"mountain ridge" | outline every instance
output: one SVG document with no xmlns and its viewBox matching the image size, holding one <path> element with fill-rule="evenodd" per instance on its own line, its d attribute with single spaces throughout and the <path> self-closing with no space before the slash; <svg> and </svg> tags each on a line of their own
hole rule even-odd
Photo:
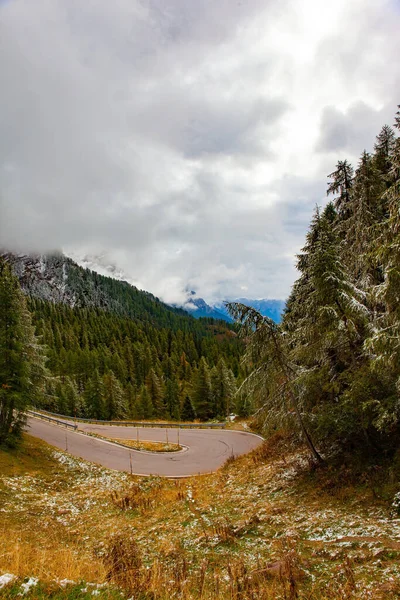
<svg viewBox="0 0 400 600">
<path fill-rule="evenodd" d="M 72 308 L 100 308 L 121 316 L 154 322 L 158 320 L 164 321 L 166 325 L 175 326 L 183 319 L 182 326 L 191 317 L 183 309 L 169 306 L 150 293 L 139 289 L 127 282 L 102 275 L 80 266 L 70 258 L 59 252 L 55 252 L 51 254 L 16 254 L 2 250 L 0 254 L 11 266 L 14 273 L 18 278 L 22 289 L 24 293 L 40 300 L 44 300 L 59 304 L 65 304 Z"/>
<path fill-rule="evenodd" d="M 230 323 L 234 323 L 224 302 L 238 302 L 254 308 L 259 311 L 262 315 L 270 318 L 278 324 L 281 320 L 282 314 L 285 307 L 285 301 L 276 299 L 257 299 L 239 298 L 227 300 L 213 304 L 206 303 L 204 299 L 196 297 L 193 291 L 192 296 L 183 307 L 189 313 L 196 318 L 207 317 L 211 317 L 221 319 Z"/>
</svg>

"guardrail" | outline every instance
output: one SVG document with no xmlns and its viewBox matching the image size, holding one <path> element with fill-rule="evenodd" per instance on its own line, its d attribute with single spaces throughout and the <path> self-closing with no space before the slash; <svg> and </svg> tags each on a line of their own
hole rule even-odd
<svg viewBox="0 0 400 600">
<path fill-rule="evenodd" d="M 57 421 L 57 417 L 79 423 L 120 426 L 141 427 L 173 428 L 186 429 L 224 429 L 226 426 L 226 422 L 214 423 L 194 423 L 178 422 L 174 423 L 152 422 L 120 421 L 111 421 L 95 419 L 89 419 L 78 417 L 72 417 L 55 413 L 51 413 L 48 411 L 26 411 L 29 413 L 33 413 L 38 416 L 42 415 L 51 419 Z M 73 427 L 78 428 L 74 423 Z M 64 425 L 64 420 L 60 422 Z"/>
<path fill-rule="evenodd" d="M 46 421 L 55 423 L 55 424 L 63 426 L 68 429 L 69 428 L 74 430 L 75 431 L 78 427 L 76 424 L 61 420 L 40 412 L 33 411 L 29 410 L 26 410 L 27 414 L 34 417 L 39 418 Z"/>
</svg>

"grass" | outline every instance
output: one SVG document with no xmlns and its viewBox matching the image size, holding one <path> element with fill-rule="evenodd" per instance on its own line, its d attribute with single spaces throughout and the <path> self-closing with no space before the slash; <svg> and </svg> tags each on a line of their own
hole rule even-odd
<svg viewBox="0 0 400 600">
<path fill-rule="evenodd" d="M 149 441 L 144 440 L 142 441 L 130 439 L 120 438 L 113 438 L 106 436 L 99 435 L 99 434 L 90 432 L 85 435 L 87 435 L 101 439 L 117 443 L 121 445 L 135 450 L 142 451 L 158 453 L 161 452 L 176 452 L 182 450 L 182 446 L 176 443 L 163 442 Z"/>
<path fill-rule="evenodd" d="M 162 600 L 173 599 L 295 600 L 393 599 L 400 597 L 400 519 L 392 517 L 391 498 L 400 488 L 396 479 L 386 483 L 384 478 L 352 477 L 347 467 L 310 471 L 306 456 L 287 447 L 277 439 L 247 456 L 232 460 L 215 474 L 174 481 L 154 477 L 144 478 L 110 471 L 74 458 L 26 435 L 20 450 L 0 453 L 0 574 L 11 573 L 18 578 L 0 590 L 0 598 L 17 598 L 25 578 L 36 577 L 40 582 L 23 596 L 30 599 L 122 598 Z M 66 579 L 72 582 L 62 587 L 59 582 Z"/>
</svg>

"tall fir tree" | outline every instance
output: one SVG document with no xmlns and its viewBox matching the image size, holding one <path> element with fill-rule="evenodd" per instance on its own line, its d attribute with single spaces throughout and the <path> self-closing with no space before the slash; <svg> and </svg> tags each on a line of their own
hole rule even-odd
<svg viewBox="0 0 400 600">
<path fill-rule="evenodd" d="M 197 373 L 195 375 L 195 381 L 194 381 L 192 398 L 195 408 L 197 416 L 200 420 L 206 420 L 215 416 L 215 408 L 213 404 L 213 398 L 209 367 L 204 357 L 202 357 L 200 361 Z"/>
<path fill-rule="evenodd" d="M 118 380 L 112 371 L 110 371 L 103 376 L 104 402 L 106 420 L 116 420 L 126 418 L 127 414 L 127 410 L 126 401 L 122 387 Z"/>
<path fill-rule="evenodd" d="M 89 417 L 101 420 L 106 418 L 105 395 L 103 382 L 97 370 L 95 370 L 94 374 L 89 380 L 86 387 L 84 395 L 85 409 L 86 415 Z"/>
<path fill-rule="evenodd" d="M 0 257 L 0 444 L 7 445 L 15 445 L 21 436 L 25 419 L 25 411 L 30 404 L 40 404 L 44 390 L 45 370 L 44 350 L 39 343 L 35 335 L 25 298 L 22 293 L 17 278 L 12 274 L 9 266 Z"/>
</svg>

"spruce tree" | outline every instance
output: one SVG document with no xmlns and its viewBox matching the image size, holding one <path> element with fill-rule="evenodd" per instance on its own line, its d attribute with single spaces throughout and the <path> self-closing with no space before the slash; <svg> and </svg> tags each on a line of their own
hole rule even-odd
<svg viewBox="0 0 400 600">
<path fill-rule="evenodd" d="M 197 416 L 201 420 L 206 420 L 215 416 L 215 412 L 213 404 L 213 398 L 209 367 L 204 357 L 202 357 L 200 361 L 197 373 L 195 374 L 195 378 L 192 397 L 194 404 Z"/>
<path fill-rule="evenodd" d="M 332 180 L 328 183 L 327 195 L 335 195 L 335 207 L 342 219 L 346 219 L 349 214 L 349 209 L 351 190 L 353 183 L 354 172 L 352 166 L 346 160 L 342 161 L 338 161 L 335 171 L 327 177 Z"/>
<path fill-rule="evenodd" d="M 165 390 L 165 401 L 164 401 L 168 415 L 171 418 L 175 420 L 180 420 L 179 394 L 179 387 L 177 381 L 174 379 L 168 379 L 166 383 Z"/>
<path fill-rule="evenodd" d="M 160 418 L 165 418 L 166 414 L 166 409 L 163 397 L 163 393 L 161 381 L 152 367 L 146 380 L 146 386 L 148 390 L 150 398 L 154 411 L 154 416 Z"/>
<path fill-rule="evenodd" d="M 232 372 L 227 367 L 224 360 L 220 358 L 216 366 L 212 369 L 211 374 L 212 389 L 214 402 L 214 409 L 216 416 L 224 418 L 230 414 L 236 387 L 235 380 Z"/>
<path fill-rule="evenodd" d="M 144 384 L 141 389 L 140 400 L 140 411 L 142 415 L 143 419 L 151 419 L 154 415 L 154 409 L 149 392 L 147 388 Z"/>
<path fill-rule="evenodd" d="M 240 389 L 255 396 L 264 400 L 257 412 L 263 417 L 264 428 L 272 430 L 278 427 L 297 424 L 300 433 L 308 446 L 314 460 L 319 463 L 323 462 L 306 425 L 302 411 L 301 399 L 296 392 L 295 381 L 295 373 L 290 357 L 286 339 L 280 327 L 267 317 L 260 314 L 257 310 L 239 303 L 228 303 L 227 308 L 234 319 L 241 324 L 240 335 L 248 340 L 245 356 L 245 360 L 253 366 L 253 370 Z"/>
<path fill-rule="evenodd" d="M 188 394 L 187 396 L 186 394 L 182 407 L 181 412 L 181 417 L 182 421 L 193 421 L 196 417 L 196 412 L 193 404 L 191 399 Z"/>
<path fill-rule="evenodd" d="M 381 131 L 378 135 L 374 147 L 375 152 L 374 159 L 375 163 L 378 169 L 381 173 L 386 184 L 386 188 L 390 186 L 389 173 L 392 167 L 392 156 L 395 149 L 396 141 L 396 136 L 393 129 L 389 125 L 384 125 Z"/>
<path fill-rule="evenodd" d="M 104 395 L 105 397 L 103 382 L 97 369 L 89 380 L 86 387 L 84 395 L 85 408 L 85 412 L 88 417 L 101 420 L 105 419 L 106 413 Z"/>
<path fill-rule="evenodd" d="M 110 371 L 103 376 L 104 402 L 106 420 L 124 419 L 127 415 L 127 408 L 122 387 L 118 380 L 112 371 Z"/>
<path fill-rule="evenodd" d="M 10 266 L 0 258 L 0 444 L 15 445 L 20 438 L 25 420 L 25 410 L 31 404 L 40 404 L 43 394 L 45 373 L 44 364 L 44 352 L 35 335 L 25 298 L 22 293 L 17 279 L 11 272 Z"/>
</svg>

